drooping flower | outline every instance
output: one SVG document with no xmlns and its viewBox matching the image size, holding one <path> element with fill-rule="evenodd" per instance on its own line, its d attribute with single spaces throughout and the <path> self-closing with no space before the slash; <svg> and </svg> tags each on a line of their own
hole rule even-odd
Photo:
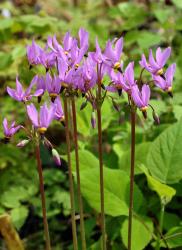
<svg viewBox="0 0 182 250">
<path fill-rule="evenodd" d="M 131 95 L 134 102 L 137 107 L 143 112 L 145 112 L 147 110 L 149 102 L 150 96 L 150 87 L 148 85 L 144 84 L 142 87 L 142 90 L 140 91 L 137 85 L 133 86 L 132 89 Z"/>
<path fill-rule="evenodd" d="M 40 56 L 43 52 L 43 50 L 40 46 L 36 44 L 34 40 L 33 40 L 31 45 L 28 45 L 27 48 L 27 57 L 30 65 L 36 65 L 40 63 Z"/>
<path fill-rule="evenodd" d="M 144 54 L 142 56 L 142 60 L 139 62 L 141 66 L 147 70 L 149 72 L 156 75 L 162 75 L 163 73 L 163 68 L 166 63 L 166 62 L 169 57 L 171 53 L 171 48 L 169 47 L 165 49 L 163 50 L 165 51 L 161 51 L 161 50 L 160 46 L 156 51 L 156 60 L 154 59 L 153 54 L 151 49 L 150 48 L 149 55 L 149 63 L 148 63 Z"/>
<path fill-rule="evenodd" d="M 45 79 L 46 88 L 50 96 L 52 101 L 56 100 L 55 99 L 59 94 L 61 89 L 61 85 L 59 77 L 55 75 L 52 78 L 51 75 L 48 73 L 47 72 Z"/>
<path fill-rule="evenodd" d="M 27 113 L 33 125 L 38 131 L 40 134 L 44 134 L 52 121 L 53 120 L 55 116 L 55 111 L 56 107 L 55 105 L 51 105 L 48 109 L 46 102 L 43 106 L 40 107 L 40 111 L 38 115 L 38 113 L 34 105 L 34 104 L 31 103 L 30 105 L 27 105 Z"/>
<path fill-rule="evenodd" d="M 7 87 L 7 91 L 10 96 L 14 99 L 21 102 L 25 102 L 31 100 L 32 97 L 35 96 L 39 96 L 43 93 L 43 89 L 40 89 L 36 90 L 34 94 L 31 94 L 31 90 L 32 88 L 35 84 L 37 80 L 37 76 L 35 76 L 32 80 L 29 87 L 24 91 L 21 83 L 19 81 L 17 76 L 16 79 L 16 89 L 13 89 L 9 87 Z"/>
<path fill-rule="evenodd" d="M 3 126 L 4 134 L 6 138 L 10 138 L 22 127 L 21 125 L 17 125 L 16 127 L 15 122 L 14 120 L 9 127 L 8 122 L 6 118 L 4 118 L 3 122 Z"/>
<path fill-rule="evenodd" d="M 87 58 L 82 66 L 78 68 L 77 72 L 76 70 L 75 80 L 77 80 L 78 84 L 77 83 L 78 89 L 80 89 L 82 93 L 85 93 L 90 89 L 94 87 L 97 81 L 97 76 L 95 68 L 92 63 L 89 59 L 90 58 Z"/>
<path fill-rule="evenodd" d="M 60 98 L 58 97 L 56 98 L 54 103 L 51 104 L 56 106 L 55 113 L 54 115 L 56 116 L 53 118 L 59 121 L 64 121 L 64 114 Z"/>
<path fill-rule="evenodd" d="M 124 77 L 122 73 L 120 72 L 115 72 L 112 68 L 109 73 L 109 75 L 111 80 L 111 84 L 105 87 L 105 89 L 111 92 L 118 92 L 119 94 L 120 95 L 121 95 L 123 87 L 124 79 Z"/>
<path fill-rule="evenodd" d="M 121 64 L 120 60 L 123 48 L 123 39 L 121 36 L 121 38 L 117 40 L 115 39 L 111 42 L 110 40 L 107 42 L 106 47 L 104 53 L 104 54 L 106 57 L 105 61 L 104 62 L 111 67 L 115 69 L 120 69 L 122 65 Z M 116 42 L 114 41 L 116 40 Z M 115 42 L 115 45 L 114 43 Z"/>
<path fill-rule="evenodd" d="M 40 54 L 40 62 L 46 69 L 46 71 L 54 66 L 56 62 L 56 57 L 55 53 L 51 51 L 52 52 L 48 52 L 44 51 Z"/>
<path fill-rule="evenodd" d="M 172 85 L 174 74 L 176 69 L 176 65 L 174 62 L 173 64 L 169 66 L 164 75 L 164 77 L 160 76 L 153 75 L 153 79 L 155 83 L 155 85 L 162 89 L 163 90 L 169 93 L 173 92 L 172 91 Z"/>
</svg>

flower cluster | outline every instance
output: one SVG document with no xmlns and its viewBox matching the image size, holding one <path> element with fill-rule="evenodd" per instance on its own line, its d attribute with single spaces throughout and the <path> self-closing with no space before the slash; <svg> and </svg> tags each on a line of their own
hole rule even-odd
<svg viewBox="0 0 182 250">
<path fill-rule="evenodd" d="M 155 59 L 151 49 L 149 53 L 148 61 L 143 53 L 139 64 L 141 67 L 141 73 L 139 79 L 136 79 L 134 72 L 134 62 L 130 62 L 125 68 L 121 59 L 123 52 L 123 38 L 115 39 L 107 42 L 104 50 L 102 51 L 96 38 L 95 51 L 88 51 L 89 45 L 89 36 L 88 32 L 81 28 L 78 34 L 79 40 L 72 36 L 68 31 L 60 44 L 56 36 L 48 37 L 46 45 L 44 49 L 42 48 L 33 40 L 31 45 L 27 46 L 27 56 L 30 67 L 31 68 L 37 65 L 42 65 L 45 69 L 45 75 L 35 75 L 29 86 L 25 91 L 17 76 L 16 83 L 16 89 L 7 88 L 8 94 L 14 99 L 25 104 L 28 116 L 34 128 L 39 134 L 43 135 L 53 120 L 64 121 L 64 115 L 61 103 L 60 96 L 65 97 L 70 97 L 82 95 L 86 100 L 80 108 L 83 109 L 89 101 L 92 107 L 91 123 L 95 128 L 95 120 L 94 111 L 98 105 L 102 104 L 108 92 L 118 92 L 119 96 L 124 92 L 128 95 L 129 104 L 142 111 L 145 118 L 151 94 L 151 82 L 157 87 L 166 92 L 172 96 L 172 82 L 176 66 L 174 63 L 165 70 L 165 65 L 171 53 L 171 48 L 169 47 L 163 50 L 159 47 L 156 51 Z M 38 97 L 38 103 L 40 103 L 45 92 L 48 92 L 49 97 L 48 103 L 44 103 L 40 108 L 39 114 L 34 104 L 30 103 L 33 97 Z M 6 119 L 4 125 L 5 136 L 10 137 L 18 131 L 17 127 L 12 129 L 10 133 L 7 133 L 9 130 Z M 144 70 L 149 72 L 152 80 L 143 82 L 142 75 Z M 101 97 L 98 96 L 98 86 L 102 87 L 101 93 Z M 107 79 L 111 79 L 105 83 L 103 79 Z M 36 89 L 33 91 L 34 85 Z"/>
</svg>

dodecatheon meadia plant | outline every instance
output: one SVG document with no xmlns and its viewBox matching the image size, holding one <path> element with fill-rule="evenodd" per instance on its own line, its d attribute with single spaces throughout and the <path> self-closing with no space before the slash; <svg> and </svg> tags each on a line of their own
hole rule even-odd
<svg viewBox="0 0 182 250">
<path fill-rule="evenodd" d="M 3 127 L 4 135 L 6 139 L 9 139 L 21 129 L 23 127 L 20 125 L 15 125 L 15 121 L 11 121 L 13 122 L 9 125 L 8 126 L 8 122 L 6 118 L 4 118 L 3 123 Z"/>
<path fill-rule="evenodd" d="M 159 76 L 153 75 L 153 79 L 156 86 L 167 92 L 171 97 L 172 95 L 172 84 L 174 76 L 174 75 L 176 68 L 176 64 L 174 63 L 168 67 L 164 75 L 165 76 Z"/>
<path fill-rule="evenodd" d="M 41 63 L 40 59 L 40 55 L 45 52 L 43 50 L 39 45 L 38 46 L 34 40 L 33 40 L 31 45 L 28 45 L 27 48 L 27 58 L 29 62 L 30 66 L 35 65 L 37 65 Z"/>
<path fill-rule="evenodd" d="M 54 102 L 55 98 L 60 94 L 61 86 L 61 82 L 59 77 L 58 76 L 54 74 L 53 78 L 47 71 L 45 78 L 45 82 L 46 88 L 48 92 L 50 97 L 51 97 L 51 101 Z"/>
<path fill-rule="evenodd" d="M 24 90 L 22 85 L 19 81 L 17 75 L 16 80 L 16 89 L 13 89 L 9 87 L 7 87 L 7 91 L 10 96 L 14 99 L 20 102 L 26 102 L 32 99 L 33 96 L 37 97 L 43 94 L 43 89 L 38 89 L 33 93 L 35 94 L 31 94 L 32 87 L 36 84 L 37 78 L 37 76 L 34 77 L 31 82 L 27 90 Z"/>
<path fill-rule="evenodd" d="M 152 49 L 150 49 L 149 54 L 149 61 L 148 63 L 145 56 L 143 53 L 141 61 L 139 62 L 141 66 L 147 70 L 149 72 L 155 75 L 162 75 L 164 72 L 163 68 L 167 61 L 170 56 L 171 52 L 171 48 L 169 47 L 165 49 L 162 51 L 160 47 L 156 49 L 156 61 L 153 56 Z"/>
<path fill-rule="evenodd" d="M 32 102 L 30 105 L 27 105 L 27 112 L 28 116 L 32 123 L 34 127 L 40 134 L 44 134 L 49 126 L 53 120 L 55 116 L 56 106 L 57 105 L 50 105 L 50 107 L 49 108 L 45 102 L 40 108 L 40 112 L 39 114 L 36 108 Z"/>
</svg>

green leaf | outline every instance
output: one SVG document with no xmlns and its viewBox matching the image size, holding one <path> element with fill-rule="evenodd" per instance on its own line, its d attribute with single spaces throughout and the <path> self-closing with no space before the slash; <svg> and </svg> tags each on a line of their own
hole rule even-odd
<svg viewBox="0 0 182 250">
<path fill-rule="evenodd" d="M 11 210 L 11 215 L 12 221 L 16 228 L 19 230 L 23 225 L 24 224 L 29 212 L 27 207 L 23 206 L 18 206 L 20 207 L 17 207 Z"/>
<path fill-rule="evenodd" d="M 176 7 L 182 9 L 182 4 L 181 0 L 172 0 L 172 1 Z"/>
<path fill-rule="evenodd" d="M 174 248 L 181 247 L 182 245 L 182 226 L 178 226 L 180 227 L 175 227 L 169 230 L 164 236 L 165 239 L 169 247 L 170 248 Z M 165 247 L 165 245 L 161 239 L 161 247 Z"/>
<path fill-rule="evenodd" d="M 121 170 L 111 169 L 104 167 L 104 182 L 105 204 L 105 213 L 112 216 L 128 215 L 129 193 L 129 177 L 126 172 Z M 93 168 L 82 171 L 80 176 L 81 180 L 81 190 L 83 195 L 93 209 L 94 208 L 98 212 L 100 212 L 100 197 L 99 174 L 99 168 Z M 142 195 L 140 191 L 135 184 L 134 191 L 134 208 L 136 212 L 142 204 L 142 199 L 143 201 Z"/>
<path fill-rule="evenodd" d="M 146 175 L 149 188 L 154 191 L 158 194 L 161 200 L 165 205 L 170 202 L 173 197 L 176 193 L 176 190 L 173 188 L 165 184 L 160 183 L 160 182 L 150 175 L 147 170 L 144 166 L 139 167 L 141 168 L 145 175 Z"/>
<path fill-rule="evenodd" d="M 144 32 L 141 32 L 139 36 L 136 39 L 138 43 L 139 46 L 143 49 L 147 48 L 160 43 L 161 41 L 161 36 L 160 34 L 156 34 L 155 32 L 155 34 L 147 31 L 142 31 Z"/>
<path fill-rule="evenodd" d="M 147 142 L 143 143 L 136 145 L 135 166 L 135 174 L 140 174 L 141 172 L 140 166 L 143 165 L 145 165 L 146 167 L 147 155 L 151 144 L 150 142 Z M 119 162 L 119 168 L 126 171 L 129 175 L 130 171 L 130 155 L 131 151 L 129 150 L 128 150 L 120 157 Z"/>
<path fill-rule="evenodd" d="M 152 144 L 149 151 L 147 161 L 147 166 L 152 176 L 158 180 L 163 183 L 169 184 L 176 183 L 182 178 L 182 170 L 181 166 L 182 158 L 181 150 L 182 146 L 182 120 L 179 121 L 179 122 L 173 125 L 168 128 L 156 138 L 156 139 Z"/>
<path fill-rule="evenodd" d="M 133 218 L 132 231 L 132 250 L 139 250 L 146 249 L 144 248 L 148 245 L 152 238 L 153 229 L 153 225 L 152 221 L 148 218 L 140 218 L 142 219 Z M 124 244 L 127 248 L 128 240 L 128 219 L 126 219 L 122 225 L 121 234 L 123 241 Z"/>
</svg>

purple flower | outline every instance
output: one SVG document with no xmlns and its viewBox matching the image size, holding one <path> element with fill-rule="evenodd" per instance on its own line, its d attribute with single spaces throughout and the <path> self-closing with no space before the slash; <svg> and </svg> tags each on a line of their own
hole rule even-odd
<svg viewBox="0 0 182 250">
<path fill-rule="evenodd" d="M 112 42 L 110 40 L 107 42 L 104 54 L 106 56 L 105 63 L 111 67 L 115 69 L 120 69 L 121 67 L 121 65 L 120 60 L 123 48 L 123 39 L 121 36 L 121 38 L 117 40 L 115 38 Z M 115 40 L 116 40 L 115 47 L 113 49 L 113 47 Z"/>
<path fill-rule="evenodd" d="M 95 44 L 96 48 L 96 51 L 94 52 L 90 52 L 89 54 L 93 61 L 94 61 L 99 64 L 103 63 L 106 59 L 106 57 L 102 52 L 98 42 L 98 40 L 96 37 L 96 46 Z"/>
<path fill-rule="evenodd" d="M 55 100 L 55 98 L 59 95 L 61 88 L 61 83 L 59 77 L 55 75 L 52 78 L 51 75 L 48 73 L 47 72 L 45 79 L 46 88 L 49 94 L 53 101 Z"/>
<path fill-rule="evenodd" d="M 35 76 L 32 80 L 29 87 L 28 87 L 26 91 L 24 91 L 21 83 L 19 81 L 17 76 L 16 79 L 16 90 L 13 89 L 9 87 L 7 87 L 7 91 L 10 96 L 14 99 L 21 102 L 25 102 L 30 100 L 33 96 L 40 96 L 43 92 L 43 90 L 41 89 L 36 90 L 34 94 L 31 94 L 31 90 L 33 86 L 33 84 L 34 86 L 37 80 L 37 76 Z"/>
<path fill-rule="evenodd" d="M 55 65 L 56 61 L 56 56 L 54 52 L 47 52 L 43 51 L 40 55 L 40 62 L 46 69 L 47 70 L 51 68 Z"/>
<path fill-rule="evenodd" d="M 79 89 L 83 92 L 86 93 L 87 91 L 95 86 L 97 80 L 97 76 L 95 68 L 89 58 L 87 58 L 82 66 L 77 69 L 75 79 L 77 79 L 78 84 L 77 84 Z"/>
<path fill-rule="evenodd" d="M 61 166 L 61 160 L 59 155 L 57 151 L 58 150 L 52 149 L 52 153 L 53 159 L 55 163 L 57 166 Z"/>
<path fill-rule="evenodd" d="M 82 28 L 80 28 L 79 33 L 80 47 L 80 49 L 84 50 L 85 54 L 88 49 L 89 45 L 88 39 L 89 41 L 89 33 L 85 30 Z"/>
<path fill-rule="evenodd" d="M 160 46 L 156 51 L 156 60 L 154 59 L 153 54 L 151 49 L 150 48 L 149 55 L 149 62 L 148 64 L 146 58 L 144 54 L 142 56 L 142 60 L 139 62 L 141 66 L 151 73 L 157 75 L 162 75 L 163 73 L 163 68 L 166 63 L 167 59 L 168 59 L 171 53 L 171 49 L 170 47 L 166 48 L 162 53 Z"/>
<path fill-rule="evenodd" d="M 112 68 L 109 73 L 109 75 L 111 79 L 111 84 L 109 86 L 105 87 L 105 89 L 111 92 L 117 92 L 117 90 L 119 94 L 121 94 L 123 87 L 124 79 L 123 74 L 119 73 L 121 72 L 115 72 Z"/>
<path fill-rule="evenodd" d="M 56 98 L 54 103 L 51 104 L 55 106 L 56 106 L 55 113 L 54 115 L 56 116 L 53 118 L 59 121 L 64 121 L 64 114 L 60 98 L 58 97 Z"/>
<path fill-rule="evenodd" d="M 43 91 L 41 95 L 43 95 L 46 90 L 46 86 L 45 79 L 43 76 L 38 76 L 37 74 L 36 85 L 36 89 L 38 90 L 42 89 L 40 90 L 44 90 Z"/>
<path fill-rule="evenodd" d="M 55 105 L 51 105 L 50 108 L 48 108 L 46 103 L 42 106 L 40 107 L 40 111 L 39 115 L 38 113 L 34 105 L 34 104 L 31 103 L 30 105 L 27 105 L 27 113 L 31 121 L 34 126 L 34 127 L 38 129 L 39 133 L 44 134 L 47 129 L 54 118 L 55 116 L 55 111 L 56 107 Z"/>
<path fill-rule="evenodd" d="M 32 42 L 32 45 L 28 45 L 27 48 L 27 57 L 30 65 L 36 65 L 40 63 L 40 56 L 43 52 L 43 49 L 35 43 L 34 39 Z"/>
<path fill-rule="evenodd" d="M 170 65 L 166 71 L 164 75 L 164 77 L 153 75 L 153 79 L 156 85 L 157 86 L 163 90 L 167 92 L 171 92 L 172 90 L 172 85 L 174 74 L 176 69 L 176 65 L 175 63 L 171 65 Z"/>
<path fill-rule="evenodd" d="M 137 85 L 133 86 L 132 89 L 132 98 L 135 104 L 138 108 L 140 108 L 141 111 L 145 112 L 148 107 L 148 105 L 150 97 L 150 87 L 147 85 L 145 84 L 142 86 L 142 90 L 140 91 Z"/>
<path fill-rule="evenodd" d="M 4 118 L 3 122 L 3 126 L 4 134 L 6 138 L 10 138 L 22 127 L 21 125 L 15 126 L 15 121 L 12 122 L 10 126 L 8 126 L 8 122 L 6 118 Z"/>
</svg>

